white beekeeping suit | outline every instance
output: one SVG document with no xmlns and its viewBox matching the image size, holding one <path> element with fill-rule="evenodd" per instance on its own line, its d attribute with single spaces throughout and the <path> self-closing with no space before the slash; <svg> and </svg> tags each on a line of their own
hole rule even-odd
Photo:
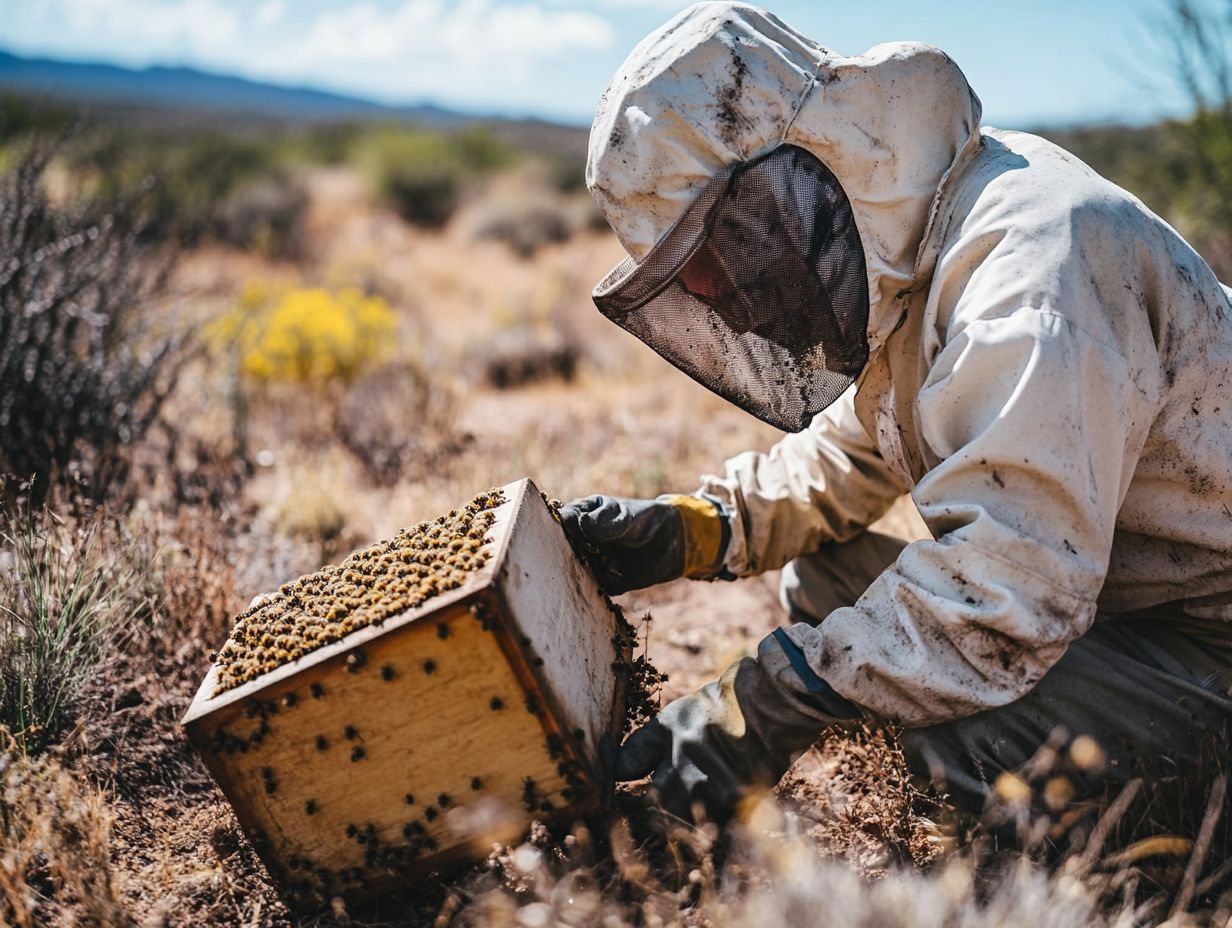
<svg viewBox="0 0 1232 928">
<path fill-rule="evenodd" d="M 908 545 L 852 606 L 835 609 L 820 626 L 793 625 L 786 632 L 833 691 L 873 713 L 914 726 L 933 725 L 1010 703 L 1030 691 L 1095 620 L 1150 612 L 1232 619 L 1232 304 L 1202 259 L 1160 218 L 1067 153 L 1036 136 L 979 127 L 980 105 L 957 66 L 936 48 L 913 44 L 881 45 L 852 58 L 825 49 L 753 6 L 717 2 L 689 9 L 636 48 L 611 84 L 595 119 L 588 170 L 589 187 L 634 263 L 648 261 L 716 176 L 788 145 L 808 151 L 838 178 L 858 230 L 867 284 L 867 363 L 838 401 L 766 454 L 741 454 L 702 486 L 735 511 L 725 567 L 739 576 L 773 569 L 826 543 L 852 539 L 909 490 L 934 539 Z M 702 380 L 685 347 L 655 346 Z"/>
</svg>

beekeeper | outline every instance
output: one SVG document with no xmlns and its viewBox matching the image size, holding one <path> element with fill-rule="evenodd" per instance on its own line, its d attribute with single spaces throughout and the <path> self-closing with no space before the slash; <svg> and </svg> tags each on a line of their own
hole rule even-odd
<svg viewBox="0 0 1232 928">
<path fill-rule="evenodd" d="M 628 255 L 593 292 L 601 313 L 713 391 L 789 434 L 767 452 L 737 455 L 693 495 L 638 500 L 593 495 L 564 508 L 566 530 L 598 551 L 603 582 L 613 594 L 681 577 L 739 579 L 782 567 L 782 600 L 791 620 L 701 691 L 673 702 L 623 746 L 617 778 L 652 776 L 663 806 L 681 816 L 728 817 L 749 793 L 775 783 L 796 756 L 835 723 L 865 717 L 901 723 L 909 760 L 966 806 L 979 806 L 998 772 L 1021 766 L 1058 728 L 1097 739 L 1112 777 L 1191 766 L 1232 717 L 1232 307 L 1228 293 L 1189 244 L 1141 203 L 1050 142 L 1028 134 L 980 127 L 980 103 L 955 63 L 935 47 L 888 43 L 851 58 L 825 48 L 754 6 L 723 2 L 690 7 L 637 46 L 604 92 L 591 132 L 587 184 Z M 908 491 L 933 538 L 906 544 L 865 529 Z"/>
</svg>

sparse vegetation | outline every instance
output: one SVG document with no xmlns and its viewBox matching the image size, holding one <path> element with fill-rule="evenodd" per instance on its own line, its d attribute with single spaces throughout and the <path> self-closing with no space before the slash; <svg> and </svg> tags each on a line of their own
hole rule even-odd
<svg viewBox="0 0 1232 928">
<path fill-rule="evenodd" d="M 139 245 L 140 227 L 129 204 L 106 210 L 89 203 L 76 208 L 57 208 L 50 202 L 44 183 L 50 152 L 36 146 L 25 152 L 0 180 L 0 473 L 32 481 L 31 497 L 39 503 L 54 481 L 73 481 L 99 500 L 127 476 L 130 448 L 150 430 L 175 382 L 181 360 L 182 336 L 166 318 L 157 325 L 141 311 L 156 295 L 159 283 Z"/>
<path fill-rule="evenodd" d="M 454 134 L 411 132 L 390 129 L 369 134 L 357 146 L 357 157 L 367 173 L 373 193 L 379 201 L 388 205 L 410 224 L 436 229 L 448 222 L 478 178 L 508 164 L 513 156 L 501 143 L 480 129 Z"/>
<path fill-rule="evenodd" d="M 149 604 L 141 600 L 144 573 L 149 567 L 99 522 L 63 521 L 47 511 L 19 511 L 6 519 L 0 541 L 0 722 L 21 750 L 35 754 L 59 737 L 76 718 L 80 703 L 96 676 L 121 654 L 125 644 L 145 619 Z"/>
<path fill-rule="evenodd" d="M 1143 24 L 1156 46 L 1151 61 L 1166 63 L 1163 71 L 1144 72 L 1139 79 L 1146 84 L 1173 81 L 1193 104 L 1193 116 L 1143 128 L 1101 127 L 1047 133 L 1061 145 L 1073 151 L 1099 171 L 1141 197 L 1145 203 L 1178 228 L 1203 255 L 1223 280 L 1232 276 L 1232 5 L 1225 0 L 1167 0 L 1161 11 Z"/>
</svg>

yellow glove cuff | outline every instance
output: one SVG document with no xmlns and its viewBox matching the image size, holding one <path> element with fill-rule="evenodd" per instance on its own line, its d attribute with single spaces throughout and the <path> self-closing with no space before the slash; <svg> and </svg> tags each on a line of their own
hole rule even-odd
<svg viewBox="0 0 1232 928">
<path fill-rule="evenodd" d="M 718 562 L 721 552 L 723 533 L 722 516 L 714 503 L 699 497 L 683 495 L 673 495 L 667 500 L 681 515 L 684 531 L 684 576 L 692 578 L 710 578 L 717 574 L 721 566 Z"/>
</svg>

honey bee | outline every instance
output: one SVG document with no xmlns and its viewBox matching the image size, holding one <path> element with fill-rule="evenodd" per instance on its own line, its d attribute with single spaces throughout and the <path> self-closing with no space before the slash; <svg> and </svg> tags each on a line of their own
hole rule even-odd
<svg viewBox="0 0 1232 928">
<path fill-rule="evenodd" d="M 498 489 L 482 492 L 460 509 L 453 509 L 430 522 L 421 522 L 317 572 L 282 585 L 272 597 L 236 616 L 230 635 L 220 650 L 209 655 L 216 669 L 216 693 L 237 686 L 363 627 L 379 624 L 407 608 L 420 606 L 429 598 L 462 585 L 468 573 L 485 563 L 489 555 L 481 550 L 496 515 L 491 510 L 505 501 Z M 347 661 L 349 670 L 359 670 L 358 661 Z"/>
</svg>

